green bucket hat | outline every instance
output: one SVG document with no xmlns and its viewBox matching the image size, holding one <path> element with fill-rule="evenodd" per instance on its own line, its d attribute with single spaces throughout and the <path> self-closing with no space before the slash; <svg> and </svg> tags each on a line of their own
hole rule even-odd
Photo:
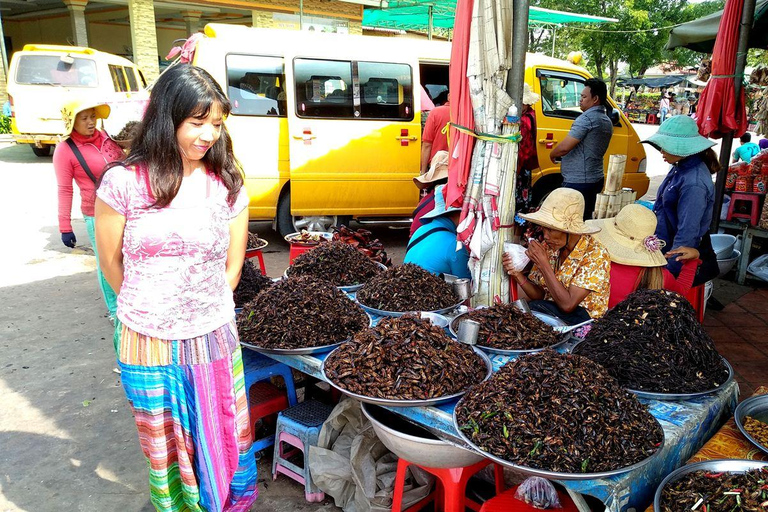
<svg viewBox="0 0 768 512">
<path fill-rule="evenodd" d="M 675 156 L 686 157 L 699 153 L 715 145 L 716 143 L 699 134 L 696 121 L 690 117 L 683 115 L 678 115 L 667 119 L 660 127 L 656 134 L 641 142 L 649 144 L 660 150 Z"/>
</svg>

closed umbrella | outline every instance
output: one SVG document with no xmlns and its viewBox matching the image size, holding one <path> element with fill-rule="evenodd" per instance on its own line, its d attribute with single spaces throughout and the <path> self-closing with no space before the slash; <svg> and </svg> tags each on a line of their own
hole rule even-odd
<svg viewBox="0 0 768 512">
<path fill-rule="evenodd" d="M 699 132 L 704 136 L 712 138 L 720 138 L 732 131 L 737 138 L 747 131 L 747 120 L 743 87 L 737 97 L 735 92 L 734 75 L 736 64 L 736 52 L 744 0 L 727 0 L 720 23 L 712 57 L 712 75 L 700 98 L 698 113 Z"/>
</svg>

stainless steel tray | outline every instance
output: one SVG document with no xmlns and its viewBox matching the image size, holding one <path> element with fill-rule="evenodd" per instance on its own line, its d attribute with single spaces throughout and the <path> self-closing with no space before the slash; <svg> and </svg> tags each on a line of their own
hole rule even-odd
<svg viewBox="0 0 768 512">
<path fill-rule="evenodd" d="M 564 345 L 571 337 L 571 333 L 560 334 L 561 341 L 547 347 L 532 349 L 511 350 L 489 347 L 478 344 L 477 347 L 486 352 L 515 357 L 526 354 L 540 352 L 547 348 L 556 349 Z M 532 311 L 531 313 L 548 325 L 553 326 L 565 326 L 566 324 L 556 317 L 541 313 Z M 458 327 L 461 322 L 465 319 L 470 312 L 466 312 L 457 316 L 450 322 L 449 327 L 452 336 L 457 337 Z"/>
<path fill-rule="evenodd" d="M 761 444 L 746 431 L 743 425 L 744 420 L 746 416 L 750 416 L 760 421 L 768 423 L 768 394 L 755 396 L 746 399 L 738 405 L 734 414 L 736 423 L 739 429 L 745 437 L 757 447 L 768 454 L 768 446 Z"/>
<path fill-rule="evenodd" d="M 365 283 L 360 283 L 362 284 L 347 286 L 337 286 L 337 288 L 343 292 L 348 293 L 353 293 L 360 289 Z M 385 271 L 387 270 L 387 267 L 383 264 L 379 262 L 374 262 L 382 269 Z M 288 272 L 289 268 L 284 271 L 283 278 L 289 278 Z"/>
<path fill-rule="evenodd" d="M 285 349 L 267 348 L 258 346 L 253 343 L 240 340 L 240 344 L 245 347 L 258 352 L 269 355 L 308 355 L 328 352 L 336 348 L 340 345 L 350 340 L 348 339 L 331 344 L 322 346 L 298 348 L 296 349 Z M 374 320 L 370 315 L 366 315 L 369 319 L 368 329 L 374 326 Z"/>
<path fill-rule="evenodd" d="M 380 310 L 365 305 L 358 300 L 358 303 L 367 313 L 379 316 L 392 317 L 399 317 L 408 313 L 420 312 L 421 310 L 414 309 L 410 311 L 396 312 Z M 441 315 L 448 313 L 459 307 L 463 301 L 455 304 L 449 307 L 437 310 L 427 311 L 423 311 L 429 313 L 435 313 Z"/>
<path fill-rule="evenodd" d="M 626 389 L 640 398 L 667 401 L 672 401 L 689 400 L 709 395 L 717 392 L 721 390 L 725 387 L 730 384 L 734 377 L 734 370 L 728 361 L 724 357 L 722 359 L 728 370 L 728 377 L 721 385 L 716 388 L 696 393 L 670 393 L 652 392 L 630 389 Z"/>
<path fill-rule="evenodd" d="M 721 460 L 713 460 L 700 462 L 686 465 L 679 468 L 668 475 L 657 488 L 654 499 L 654 511 L 662 511 L 661 497 L 663 489 L 668 483 L 673 482 L 690 473 L 701 470 L 716 472 L 743 473 L 750 470 L 768 466 L 768 462 L 753 460 L 731 459 L 725 459 Z"/>
<path fill-rule="evenodd" d="M 453 394 L 430 399 L 418 400 L 386 399 L 370 397 L 351 392 L 337 385 L 326 375 L 325 364 L 328 358 L 332 356 L 333 352 L 322 361 L 321 372 L 324 380 L 337 390 L 346 395 L 366 403 L 383 406 L 394 407 L 408 407 L 433 406 L 452 401 L 462 396 L 466 390 Z M 477 348 L 473 347 L 474 352 L 481 357 L 487 368 L 487 373 L 482 382 L 490 378 L 493 371 L 492 363 L 486 354 Z"/>
<path fill-rule="evenodd" d="M 519 465 L 496 456 L 485 451 L 473 443 L 464 433 L 459 426 L 457 418 L 457 410 L 462 402 L 462 398 L 454 409 L 452 417 L 454 426 L 460 437 L 474 450 L 497 463 L 522 473 L 549 479 L 562 480 L 591 480 L 609 477 L 632 471 L 641 467 L 647 464 L 662 451 L 665 441 L 664 437 L 655 452 L 645 459 L 632 465 L 614 470 L 594 473 L 564 473 L 551 471 Z"/>
</svg>

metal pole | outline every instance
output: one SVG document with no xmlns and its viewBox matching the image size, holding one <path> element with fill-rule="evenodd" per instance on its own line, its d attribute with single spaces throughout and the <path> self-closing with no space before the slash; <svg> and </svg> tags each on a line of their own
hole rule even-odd
<svg viewBox="0 0 768 512">
<path fill-rule="evenodd" d="M 304 8 L 304 4 L 303 0 L 299 0 L 299 16 L 300 30 L 303 30 L 303 24 Z"/>
<path fill-rule="evenodd" d="M 2 62 L 4 73 L 4 75 L 7 79 L 8 75 L 8 64 L 7 51 L 5 45 L 4 35 L 2 23 L 2 19 L 0 16 L 0 53 L 2 56 Z"/>
<path fill-rule="evenodd" d="M 753 24 L 756 0 L 744 0 L 743 12 L 740 27 L 738 44 L 736 52 L 736 61 L 734 73 L 734 92 L 736 99 L 740 95 L 743 83 L 750 33 Z M 716 233 L 719 227 L 720 217 L 725 188 L 725 184 L 729 165 L 734 133 L 730 132 L 723 137 L 719 160 L 722 168 L 717 175 L 715 189 L 716 190 L 711 232 Z"/>
<path fill-rule="evenodd" d="M 434 9 L 433 5 L 429 5 L 428 8 L 428 40 L 432 40 L 433 32 L 433 9 Z"/>
<path fill-rule="evenodd" d="M 553 33 L 552 42 L 552 51 L 551 56 L 554 57 L 555 50 L 556 36 L 556 31 L 557 27 L 555 24 L 552 29 Z"/>
<path fill-rule="evenodd" d="M 513 36 L 511 54 L 511 58 L 512 66 L 509 72 L 506 87 L 506 91 L 510 96 L 517 106 L 519 112 L 521 111 L 524 79 L 525 75 L 525 62 L 529 39 L 528 34 L 529 8 L 530 3 L 529 0 L 512 0 L 513 12 Z"/>
</svg>

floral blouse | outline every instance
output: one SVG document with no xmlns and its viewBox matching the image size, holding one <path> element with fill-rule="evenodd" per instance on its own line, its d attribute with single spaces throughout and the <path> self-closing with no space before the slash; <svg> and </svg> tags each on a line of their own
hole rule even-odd
<svg viewBox="0 0 768 512">
<path fill-rule="evenodd" d="M 574 286 L 590 290 L 590 292 L 579 306 L 584 307 L 592 318 L 599 318 L 607 312 L 610 293 L 610 257 L 606 249 L 595 239 L 589 235 L 582 235 L 580 240 L 560 267 L 557 268 L 557 253 L 544 245 L 549 255 L 549 261 L 558 280 L 566 287 Z M 535 264 L 528 277 L 529 281 L 543 288 L 545 292 L 545 300 L 552 300 L 552 296 L 547 288 L 543 275 Z"/>
</svg>

